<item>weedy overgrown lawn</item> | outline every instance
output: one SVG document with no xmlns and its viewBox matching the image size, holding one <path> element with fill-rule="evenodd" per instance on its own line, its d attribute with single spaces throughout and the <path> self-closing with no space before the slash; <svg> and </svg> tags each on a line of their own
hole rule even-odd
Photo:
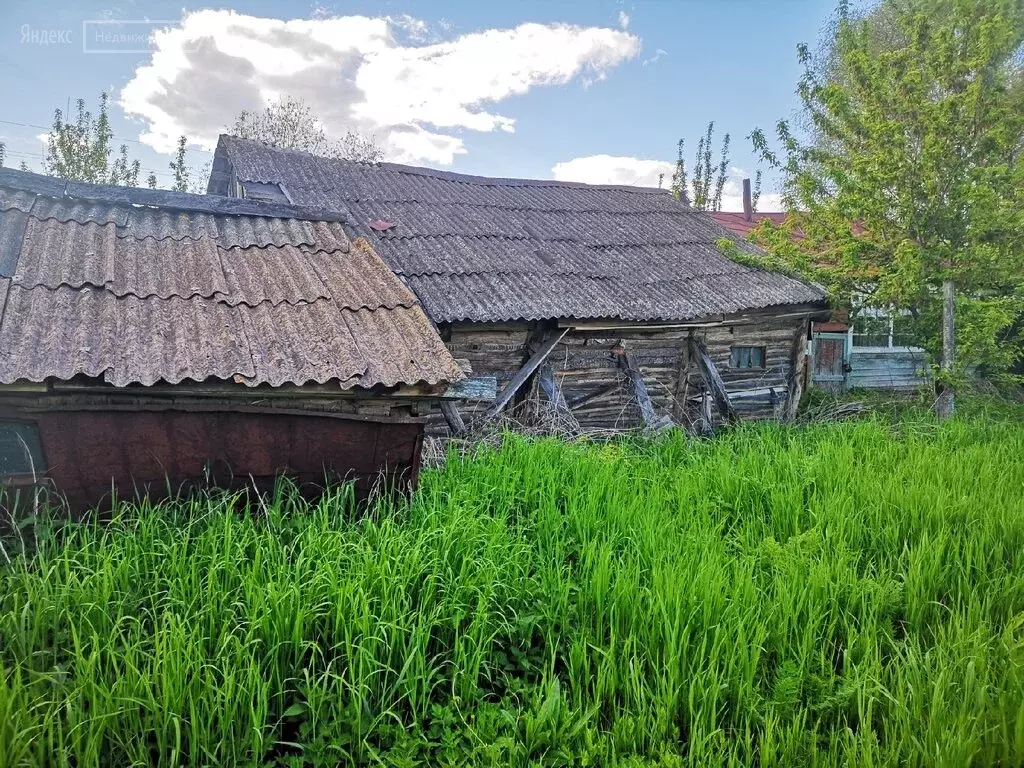
<svg viewBox="0 0 1024 768">
<path fill-rule="evenodd" d="M 976 418 L 937 425 L 926 420 L 799 427 L 745 426 L 710 442 L 673 434 L 597 445 L 506 437 L 501 448 L 450 459 L 444 470 L 427 472 L 412 502 L 382 502 L 361 513 L 344 487 L 309 505 L 286 487 L 260 507 L 223 495 L 155 506 L 124 506 L 109 523 L 70 527 L 0 569 L 0 765 L 659 765 L 1010 766 L 1024 764 L 1024 425 Z"/>
</svg>

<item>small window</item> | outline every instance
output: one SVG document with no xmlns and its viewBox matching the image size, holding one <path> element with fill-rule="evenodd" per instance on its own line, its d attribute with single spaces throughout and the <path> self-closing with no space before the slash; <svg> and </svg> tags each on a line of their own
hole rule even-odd
<svg viewBox="0 0 1024 768">
<path fill-rule="evenodd" d="M 731 349 L 731 355 L 730 364 L 732 368 L 745 369 L 763 369 L 765 358 L 765 348 L 756 346 L 733 346 Z"/>
<path fill-rule="evenodd" d="M 15 476 L 29 476 L 42 474 L 45 470 L 39 434 L 36 426 L 30 422 L 0 421 L 0 479 L 6 479 Z"/>
</svg>

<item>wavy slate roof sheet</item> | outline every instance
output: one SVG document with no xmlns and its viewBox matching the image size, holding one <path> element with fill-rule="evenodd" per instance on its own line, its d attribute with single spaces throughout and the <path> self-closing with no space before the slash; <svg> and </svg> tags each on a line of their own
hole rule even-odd
<svg viewBox="0 0 1024 768">
<path fill-rule="evenodd" d="M 223 379 L 252 386 L 337 381 L 343 387 L 446 382 L 463 376 L 428 320 L 414 294 L 384 264 L 365 240 L 351 239 L 337 212 L 320 221 L 321 211 L 199 196 L 81 185 L 0 168 L 0 381 L 66 379 L 79 375 L 101 378 L 115 386 Z"/>
<path fill-rule="evenodd" d="M 257 142 L 221 136 L 208 192 L 223 195 L 235 194 L 234 183 L 277 186 L 292 203 L 348 211 L 389 267 L 414 290 L 434 321 L 564 318 L 654 321 L 687 320 L 793 304 L 825 305 L 825 293 L 819 286 L 731 261 L 716 246 L 721 238 L 733 239 L 743 251 L 759 253 L 752 244 L 738 239 L 706 213 L 696 211 L 660 189 L 617 186 L 599 186 L 543 180 L 485 178 L 386 163 L 362 164 L 269 147 Z M 384 222 L 392 226 L 370 226 L 370 222 Z"/>
</svg>

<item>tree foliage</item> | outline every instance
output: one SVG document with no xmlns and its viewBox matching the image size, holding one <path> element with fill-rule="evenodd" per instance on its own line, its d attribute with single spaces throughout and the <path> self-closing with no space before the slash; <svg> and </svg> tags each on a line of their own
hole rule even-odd
<svg viewBox="0 0 1024 768">
<path fill-rule="evenodd" d="M 322 122 L 310 106 L 301 99 L 288 96 L 283 96 L 260 112 L 246 110 L 240 113 L 230 129 L 230 133 L 241 138 L 258 140 L 272 146 L 300 150 L 323 156 L 363 162 L 376 162 L 382 159 L 383 153 L 372 138 L 363 136 L 351 130 L 339 139 L 328 137 Z"/>
<path fill-rule="evenodd" d="M 1021 0 L 882 0 L 867 17 L 852 18 L 842 5 L 824 65 L 801 46 L 798 53 L 806 70 L 798 86 L 804 123 L 800 137 L 785 120 L 775 125 L 779 150 L 774 152 L 762 130 L 751 135 L 763 158 L 783 172 L 785 202 L 793 215 L 782 229 L 763 222 L 757 235 L 775 260 L 825 283 L 841 303 L 859 293 L 865 305 L 909 310 L 918 340 L 938 359 L 942 359 L 942 286 L 955 287 L 956 360 L 946 359 L 943 377 L 947 384 L 968 366 L 981 365 L 994 372 L 1006 369 L 1021 356 L 1021 346 L 1010 330 L 1024 309 L 1024 162 L 1024 87 L 1021 68 L 1022 6 Z"/>
<path fill-rule="evenodd" d="M 171 189 L 180 192 L 188 192 L 190 188 L 190 181 L 191 171 L 186 160 L 186 154 L 187 140 L 185 136 L 181 136 L 177 143 L 175 159 L 167 165 L 173 175 L 173 181 Z M 155 176 L 151 173 L 150 178 L 155 180 Z"/>
<path fill-rule="evenodd" d="M 677 159 L 671 182 L 671 189 L 676 198 L 689 202 L 691 206 L 699 210 L 720 210 L 723 192 L 728 166 L 730 137 L 728 133 L 724 135 L 720 152 L 720 161 L 716 164 L 713 160 L 713 140 L 714 122 L 710 121 L 705 134 L 699 139 L 691 179 L 684 159 L 685 139 L 680 139 L 677 146 Z"/>
<path fill-rule="evenodd" d="M 59 108 L 55 110 L 52 128 L 47 137 L 47 149 L 43 168 L 47 174 L 78 181 L 125 186 L 137 186 L 140 169 L 140 161 L 129 159 L 127 145 L 121 144 L 115 156 L 111 146 L 113 135 L 109 124 L 108 105 L 108 95 L 104 92 L 101 96 L 96 116 L 87 110 L 84 99 L 78 99 L 75 103 L 75 113 L 73 119 Z"/>
</svg>

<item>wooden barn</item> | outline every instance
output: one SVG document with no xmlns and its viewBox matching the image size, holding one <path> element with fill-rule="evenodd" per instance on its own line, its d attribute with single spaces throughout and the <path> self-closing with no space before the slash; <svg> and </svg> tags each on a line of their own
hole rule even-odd
<svg viewBox="0 0 1024 768">
<path fill-rule="evenodd" d="M 468 361 L 478 399 L 445 409 L 445 421 L 452 430 L 481 415 L 493 415 L 531 390 L 583 429 L 618 429 L 674 423 L 701 428 L 721 419 L 784 416 L 799 400 L 810 319 L 826 312 L 825 294 L 819 286 L 727 259 L 716 245 L 723 238 L 737 239 L 708 216 L 656 189 L 532 180 L 485 178 L 387 163 L 354 164 L 222 135 L 218 144 L 208 193 L 346 212 L 396 275 L 416 293 L 455 359 Z M 740 246 L 756 258 L 757 250 L 741 239 Z"/>
<path fill-rule="evenodd" d="M 425 419 L 461 373 L 411 291 L 381 262 L 370 243 L 356 236 L 343 215 L 289 205 L 75 183 L 4 169 L 0 171 L 0 482 L 8 491 L 35 484 L 49 484 L 77 510 L 103 502 L 113 490 L 123 497 L 144 491 L 156 495 L 202 481 L 224 486 L 268 487 L 282 471 L 309 486 L 331 479 L 355 479 L 363 489 L 383 476 L 392 483 L 415 480 Z"/>
</svg>

